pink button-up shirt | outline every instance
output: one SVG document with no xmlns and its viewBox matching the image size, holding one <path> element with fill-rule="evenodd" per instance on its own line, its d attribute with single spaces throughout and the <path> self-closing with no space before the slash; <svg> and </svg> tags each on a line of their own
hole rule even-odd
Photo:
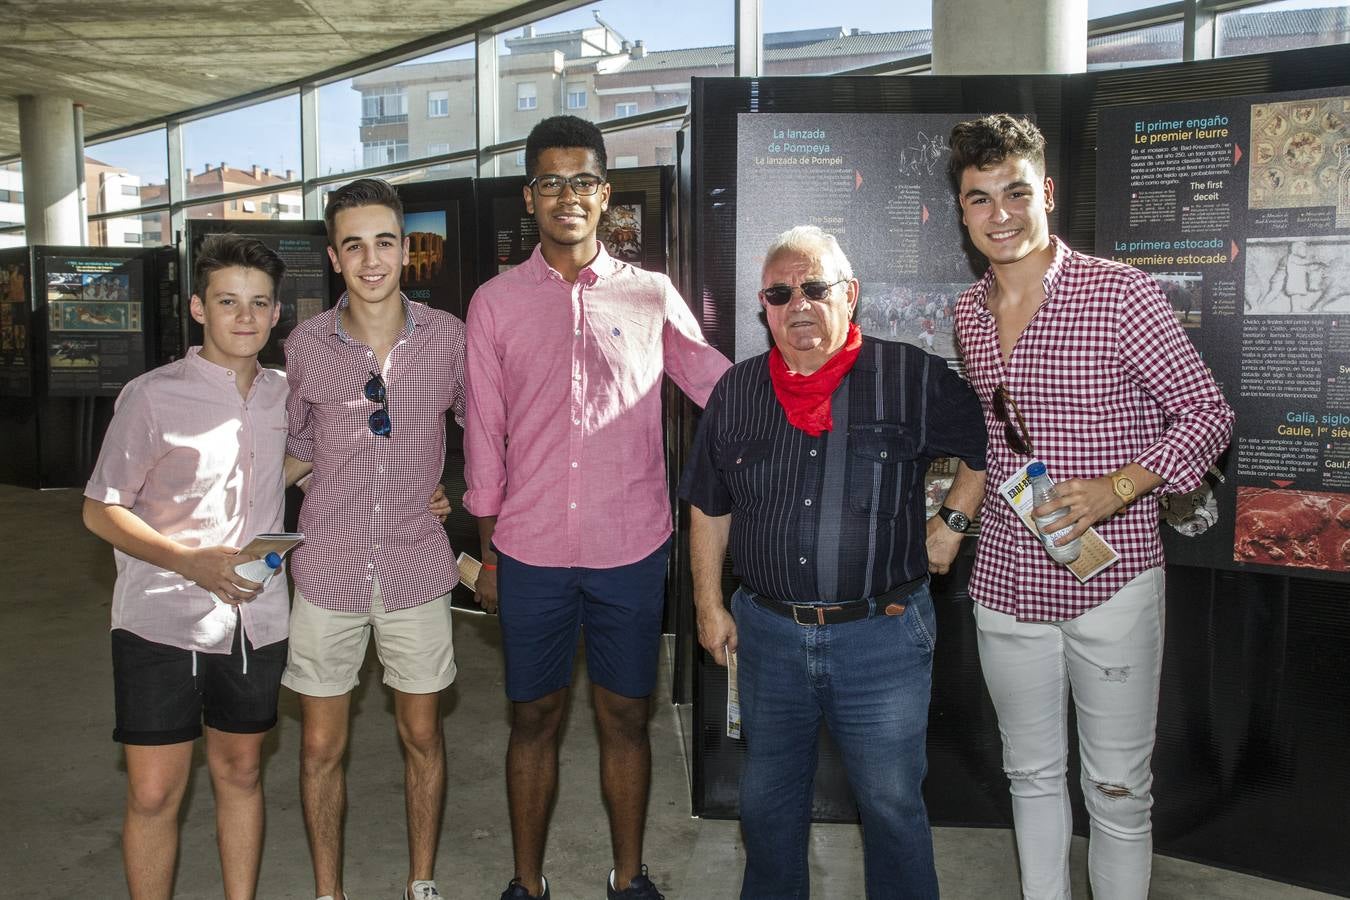
<svg viewBox="0 0 1350 900">
<path fill-rule="evenodd" d="M 525 264 L 492 279 L 477 291 L 468 310 L 468 336 L 465 507 L 476 516 L 498 516 L 493 542 L 505 554 L 534 566 L 612 568 L 638 561 L 657 549 L 672 532 L 665 472 L 661 411 L 661 374 L 666 374 L 701 407 L 730 362 L 706 342 L 689 308 L 665 276 L 616 261 L 600 246 L 596 257 L 571 284 L 547 264 L 538 247 Z"/>
<path fill-rule="evenodd" d="M 380 363 L 372 349 L 347 335 L 338 314 L 348 303 L 345 293 L 335 308 L 307 320 L 293 331 L 284 344 L 290 385 L 288 454 L 314 463 L 313 476 L 301 510 L 300 526 L 307 540 L 292 553 L 293 578 L 306 600 L 329 610 L 363 612 L 371 609 L 373 581 L 378 578 L 383 605 L 389 611 L 415 607 L 444 595 L 459 581 L 446 531 L 427 506 L 444 468 L 446 411 L 463 423 L 465 325 L 452 314 L 404 299 L 407 326 L 388 355 L 383 373 L 392 430 L 388 437 L 374 434 L 367 425 L 370 414 L 381 407 L 366 398 L 363 388 Z"/>
<path fill-rule="evenodd" d="M 1013 452 L 992 409 L 993 392 L 1004 384 L 1023 415 L 1038 458 L 1056 481 L 1097 478 L 1133 462 L 1164 478 L 1163 492 L 1192 491 L 1229 440 L 1234 415 L 1153 278 L 1129 266 L 1077 253 L 1054 237 L 1055 258 L 1043 279 L 1046 299 L 1019 338 L 1006 366 L 988 299 L 993 270 L 957 298 L 955 322 L 969 380 L 981 401 L 989 434 L 987 481 L 976 560 L 969 587 L 970 596 L 987 607 L 1026 620 L 1068 620 L 1104 602 L 1141 572 L 1163 564 L 1157 501 L 1152 493 L 1094 527 L 1120 555 L 1119 561 L 1084 584 L 1051 557 L 1000 496 L 997 488 L 1029 459 Z"/>
<path fill-rule="evenodd" d="M 103 503 L 126 507 L 158 532 L 189 547 L 243 546 L 259 533 L 280 531 L 283 522 L 287 384 L 284 373 L 260 368 L 247 397 L 240 397 L 234 372 L 204 360 L 194 346 L 185 357 L 133 379 L 121 392 L 84 496 Z M 117 572 L 112 605 L 112 629 L 124 629 L 150 641 L 199 652 L 229 653 L 239 621 L 253 646 L 265 646 L 286 638 L 289 606 L 285 578 L 278 574 L 254 600 L 236 607 L 224 603 L 181 576 L 114 549 Z"/>
</svg>

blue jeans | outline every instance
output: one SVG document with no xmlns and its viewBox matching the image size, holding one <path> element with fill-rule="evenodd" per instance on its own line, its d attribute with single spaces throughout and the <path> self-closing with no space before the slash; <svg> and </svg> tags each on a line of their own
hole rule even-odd
<svg viewBox="0 0 1350 900">
<path fill-rule="evenodd" d="M 824 720 L 837 744 L 862 820 L 867 897 L 871 900 L 910 900 L 939 897 L 931 834 L 921 790 L 927 767 L 925 750 L 935 626 L 932 598 L 926 585 L 908 597 L 904 616 L 882 616 L 826 626 L 803 626 L 755 604 L 745 589 L 738 590 L 731 603 L 738 630 L 739 690 L 747 752 L 740 787 L 740 812 L 747 857 L 741 900 L 804 900 L 811 895 L 807 858 L 819 725 Z"/>
</svg>

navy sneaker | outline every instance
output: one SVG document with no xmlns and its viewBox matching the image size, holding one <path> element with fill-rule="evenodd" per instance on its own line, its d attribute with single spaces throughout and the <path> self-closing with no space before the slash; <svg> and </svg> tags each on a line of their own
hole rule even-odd
<svg viewBox="0 0 1350 900">
<path fill-rule="evenodd" d="M 530 894 L 527 888 L 517 879 L 513 879 L 502 894 L 499 900 L 550 900 L 550 893 L 547 879 L 543 877 L 543 893 L 537 896 Z"/>
<path fill-rule="evenodd" d="M 633 878 L 627 887 L 621 890 L 617 889 L 613 886 L 613 869 L 607 879 L 607 900 L 664 900 L 664 895 L 660 893 L 655 885 L 648 876 L 648 867 L 644 864 L 641 868 L 641 873 Z"/>
</svg>

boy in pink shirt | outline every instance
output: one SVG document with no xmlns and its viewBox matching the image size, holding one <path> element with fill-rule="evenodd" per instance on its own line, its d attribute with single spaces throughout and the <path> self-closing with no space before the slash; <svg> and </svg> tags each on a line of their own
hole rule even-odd
<svg viewBox="0 0 1350 900">
<path fill-rule="evenodd" d="M 276 254 L 257 240 L 223 234 L 207 237 L 196 257 L 191 314 L 204 328 L 203 342 L 185 357 L 136 378 L 122 390 L 85 495 L 83 519 L 89 529 L 114 546 L 117 574 L 111 610 L 116 719 L 113 739 L 124 744 L 129 785 L 122 852 L 130 894 L 136 898 L 170 898 L 178 843 L 178 813 L 190 772 L 194 741 L 206 728 L 208 765 L 214 789 L 223 883 L 228 898 L 251 898 L 255 895 L 265 818 L 260 772 L 262 739 L 276 723 L 279 682 L 286 662 L 288 603 L 285 577 L 273 578 L 266 588 L 237 574 L 234 567 L 248 560 L 237 551 L 256 535 L 282 529 L 285 484 L 303 473 L 285 471 L 287 386 L 284 373 L 259 367 L 257 358 L 279 316 L 277 289 L 286 266 Z"/>
</svg>

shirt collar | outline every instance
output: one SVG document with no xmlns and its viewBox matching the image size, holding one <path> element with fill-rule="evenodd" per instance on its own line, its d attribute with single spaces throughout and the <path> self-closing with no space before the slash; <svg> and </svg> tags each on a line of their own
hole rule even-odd
<svg viewBox="0 0 1350 900">
<path fill-rule="evenodd" d="M 194 346 L 189 348 L 185 357 L 186 363 L 213 383 L 222 383 L 234 390 L 237 376 L 235 371 L 212 362 L 201 356 L 201 346 Z M 254 360 L 254 380 L 263 368 Z"/>
<path fill-rule="evenodd" d="M 1076 253 L 1057 236 L 1051 235 L 1050 240 L 1054 253 L 1052 260 L 1043 276 L 1042 283 L 1047 305 L 1054 297 L 1053 290 L 1068 262 Z M 991 315 L 988 306 L 988 296 L 994 282 L 994 270 L 991 265 L 981 278 L 972 288 L 977 305 L 977 312 L 983 318 L 988 319 Z"/>
<path fill-rule="evenodd" d="M 593 260 L 579 272 L 577 282 L 586 286 L 611 275 L 619 268 L 620 263 L 609 255 L 604 243 L 596 239 L 597 252 Z M 542 252 L 542 244 L 537 244 L 530 257 L 524 265 L 537 284 L 541 283 L 553 273 L 561 279 L 561 274 L 551 267 L 544 258 Z M 591 273 L 589 279 L 586 273 Z"/>
<path fill-rule="evenodd" d="M 402 303 L 405 317 L 405 325 L 400 337 L 405 338 L 410 337 L 415 326 L 425 325 L 424 308 L 419 308 L 420 304 L 414 304 L 400 291 L 400 299 Z M 341 310 L 349 306 L 349 294 L 344 291 L 333 310 L 334 318 L 333 334 L 345 342 L 350 343 L 354 342 L 345 329 L 342 323 Z"/>
</svg>

